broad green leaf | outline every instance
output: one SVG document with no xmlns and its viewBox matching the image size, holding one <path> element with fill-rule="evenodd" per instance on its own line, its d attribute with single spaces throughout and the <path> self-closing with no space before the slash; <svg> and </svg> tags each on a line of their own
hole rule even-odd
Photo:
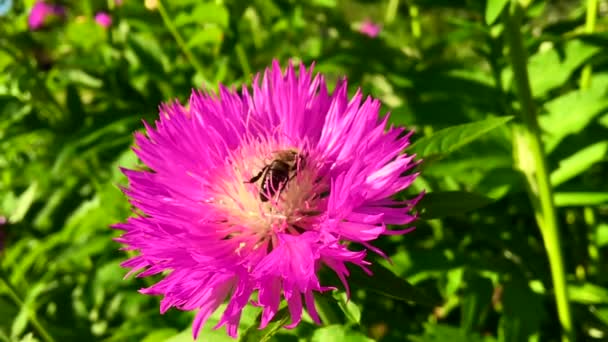
<svg viewBox="0 0 608 342">
<path fill-rule="evenodd" d="M 599 51 L 599 47 L 585 43 L 579 40 L 571 40 L 566 43 L 564 47 L 564 54 L 560 53 L 557 48 L 550 46 L 533 55 L 529 60 L 528 67 L 532 92 L 535 97 L 544 97 L 549 91 L 562 85 L 568 80 L 574 71 L 578 68 L 589 58 Z"/>
<path fill-rule="evenodd" d="M 348 279 L 350 283 L 358 287 L 366 289 L 386 296 L 392 298 L 408 302 L 413 302 L 417 304 L 428 306 L 434 306 L 438 304 L 439 300 L 433 297 L 412 285 L 404 279 L 398 276 L 381 264 L 375 262 L 368 267 L 373 274 L 369 275 L 358 267 L 354 266 L 347 267 L 351 273 Z"/>
<path fill-rule="evenodd" d="M 332 342 L 336 341 L 355 342 L 373 342 L 374 340 L 366 336 L 362 333 L 357 331 L 352 330 L 345 326 L 341 325 L 332 325 L 324 327 L 315 330 L 310 341 L 313 342 Z"/>
<path fill-rule="evenodd" d="M 289 311 L 287 307 L 284 307 L 276 313 L 272 320 L 265 328 L 261 330 L 258 328 L 261 321 L 261 312 L 258 316 L 255 323 L 243 334 L 239 341 L 244 342 L 265 342 L 270 340 L 275 334 L 279 332 L 282 327 L 289 323 L 290 319 L 291 319 Z"/>
<path fill-rule="evenodd" d="M 590 206 L 608 203 L 608 192 L 558 192 L 554 194 L 554 199 L 556 206 L 564 207 L 567 206 Z"/>
<path fill-rule="evenodd" d="M 433 192 L 426 194 L 416 207 L 420 212 L 421 218 L 428 220 L 433 219 L 450 216 L 459 216 L 463 214 L 483 207 L 493 202 L 493 200 L 480 194 L 462 191 L 448 191 L 444 192 Z"/>
<path fill-rule="evenodd" d="M 209 43 L 214 44 L 218 44 L 222 42 L 224 36 L 223 32 L 219 27 L 215 26 L 209 26 L 202 29 L 197 30 L 195 34 L 191 36 L 187 43 L 189 47 L 194 47 L 202 45 Z"/>
<path fill-rule="evenodd" d="M 66 23 L 66 39 L 77 47 L 81 48 L 86 51 L 89 51 L 99 47 L 105 40 L 106 35 L 105 30 L 92 19 L 85 19 L 83 20 L 71 20 Z"/>
<path fill-rule="evenodd" d="M 608 289 L 600 286 L 589 283 L 582 284 L 572 284 L 568 285 L 568 292 L 570 300 L 576 302 L 584 304 L 604 304 L 608 303 Z"/>
<path fill-rule="evenodd" d="M 568 135 L 579 133 L 597 116 L 608 110 L 608 98 L 606 95 L 606 83 L 603 79 L 608 77 L 604 77 L 591 84 L 592 88 L 572 91 L 554 99 L 544 105 L 547 113 L 539 117 L 539 121 L 544 133 L 545 149 L 550 152 Z"/>
<path fill-rule="evenodd" d="M 417 140 L 408 150 L 409 153 L 415 153 L 418 157 L 423 158 L 434 156 L 444 156 L 477 139 L 492 130 L 510 121 L 514 117 L 498 117 L 496 118 L 491 118 L 471 123 L 449 127 L 439 131 L 428 137 L 424 137 Z"/>
<path fill-rule="evenodd" d="M 580 150 L 572 155 L 560 161 L 558 168 L 551 173 L 550 178 L 551 184 L 555 187 L 577 176 L 587 170 L 594 164 L 603 160 L 608 150 L 608 141 L 597 143 Z"/>
<path fill-rule="evenodd" d="M 494 23 L 494 22 L 502 12 L 505 7 L 509 2 L 509 0 L 487 0 L 485 14 L 485 18 L 486 24 L 490 25 Z"/>
<path fill-rule="evenodd" d="M 229 12 L 224 6 L 219 3 L 209 2 L 197 3 L 193 11 L 189 12 L 185 11 L 180 12 L 176 17 L 175 22 L 176 26 L 180 27 L 189 24 L 193 24 L 195 23 L 203 26 L 210 24 L 215 24 L 224 29 L 228 28 L 229 22 Z"/>
</svg>

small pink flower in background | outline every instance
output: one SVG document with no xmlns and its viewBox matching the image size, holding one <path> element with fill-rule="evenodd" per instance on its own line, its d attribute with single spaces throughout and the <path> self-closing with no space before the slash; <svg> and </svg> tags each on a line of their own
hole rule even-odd
<svg viewBox="0 0 608 342">
<path fill-rule="evenodd" d="M 123 0 L 115 0 L 114 2 L 116 6 L 122 6 L 123 4 Z"/>
<path fill-rule="evenodd" d="M 43 1 L 37 1 L 32 8 L 29 15 L 28 20 L 28 25 L 31 30 L 36 30 L 42 28 L 47 22 L 53 18 L 63 18 L 65 15 L 65 9 L 62 5 L 48 4 Z"/>
<path fill-rule="evenodd" d="M 228 303 L 216 328 L 226 325 L 229 336 L 236 337 L 242 310 L 256 296 L 254 305 L 262 308 L 261 329 L 277 314 L 282 299 L 286 300 L 291 318 L 287 328 L 298 326 L 305 309 L 315 322 L 320 323 L 314 302 L 314 293 L 333 289 L 332 284 L 321 284 L 317 275 L 321 268 L 332 269 L 348 291 L 349 263 L 367 270 L 367 250 L 385 255 L 371 243 L 383 235 L 405 234 L 414 228 L 391 230 L 388 225 L 407 226 L 417 218 L 411 211 L 422 195 L 403 201 L 391 199 L 393 195 L 409 187 L 418 174 L 409 172 L 419 163 L 402 151 L 408 146 L 411 132 L 388 124 L 388 115 L 379 118 L 380 102 L 357 91 L 351 99 L 348 95 L 346 78 L 338 82 L 332 94 L 328 91 L 323 75 L 316 75 L 302 64 L 299 70 L 290 65 L 284 73 L 276 60 L 270 69 L 254 77 L 252 85 L 239 92 L 220 85 L 219 95 L 194 90 L 187 105 L 172 102 L 160 106 L 160 116 L 154 126 L 145 124 L 147 134 L 135 133 L 135 153 L 151 171 L 123 170 L 131 186 L 122 190 L 141 214 L 115 226 L 125 232 L 118 240 L 128 250 L 137 250 L 140 254 L 122 263 L 140 278 L 166 272 L 163 280 L 139 292 L 163 297 L 160 306 L 162 314 L 172 307 L 182 310 L 198 310 L 193 323 L 194 339 L 212 314 L 226 299 Z"/>
<path fill-rule="evenodd" d="M 110 15 L 108 13 L 104 12 L 98 12 L 95 16 L 95 21 L 101 26 L 105 28 L 108 28 L 112 23 L 112 19 Z"/>
<path fill-rule="evenodd" d="M 381 30 L 381 26 L 376 24 L 367 18 L 366 20 L 362 22 L 359 28 L 359 32 L 371 38 L 374 38 L 378 36 Z"/>
</svg>

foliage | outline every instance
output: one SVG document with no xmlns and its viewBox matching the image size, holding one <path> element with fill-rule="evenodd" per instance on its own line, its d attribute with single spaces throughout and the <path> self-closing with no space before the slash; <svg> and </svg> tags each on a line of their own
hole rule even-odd
<svg viewBox="0 0 608 342">
<path fill-rule="evenodd" d="M 0 257 L 0 341 L 73 340 L 130 341 L 190 341 L 192 313 L 173 310 L 161 316 L 158 311 L 159 299 L 138 294 L 137 290 L 152 283 L 138 278 L 123 279 L 125 272 L 118 264 L 133 252 L 120 250 L 110 226 L 132 214 L 119 188 L 127 183 L 118 166 L 136 168 L 140 164 L 131 151 L 134 131 L 142 128 L 141 120 L 154 122 L 159 102 L 187 98 L 193 87 L 243 84 L 273 60 L 316 62 L 316 71 L 327 73 L 330 83 L 347 74 L 352 93 L 358 87 L 382 100 L 392 123 L 416 129 L 415 142 L 409 149 L 425 159 L 414 191 L 426 190 L 429 197 L 421 202 L 417 230 L 404 236 L 385 238 L 379 242 L 391 258 L 372 278 L 355 274 L 349 300 L 342 289 L 318 298 L 326 325 L 318 327 L 309 319 L 292 331 L 280 328 L 285 316 L 280 314 L 265 330 L 257 331 L 258 309 L 246 309 L 239 334 L 245 341 L 405 341 L 558 341 L 560 333 L 547 254 L 526 189 L 525 154 L 512 149 L 518 136 L 510 129 L 518 124 L 521 107 L 516 97 L 514 75 L 506 51 L 504 18 L 510 6 L 507 0 L 469 1 L 420 0 L 416 1 L 276 0 L 235 1 L 173 0 L 66 2 L 67 16 L 50 22 L 41 30 L 29 31 L 26 20 L 34 0 L 16 1 L 0 21 L 0 215 L 9 221 L 0 228 L 6 239 Z M 550 2 L 537 0 L 526 8 L 523 31 L 531 88 L 537 108 L 556 202 L 572 312 L 578 340 L 608 339 L 608 258 L 608 163 L 608 84 L 606 0 L 600 2 L 596 33 L 585 33 L 585 1 Z M 383 26 L 377 39 L 358 33 L 358 24 L 369 18 Z M 206 341 L 230 340 L 222 330 L 213 331 L 214 317 L 201 334 Z M 109 11 L 114 21 L 107 30 L 92 19 L 97 11 Z M 586 64 L 593 67 L 589 84 L 578 84 Z"/>
</svg>

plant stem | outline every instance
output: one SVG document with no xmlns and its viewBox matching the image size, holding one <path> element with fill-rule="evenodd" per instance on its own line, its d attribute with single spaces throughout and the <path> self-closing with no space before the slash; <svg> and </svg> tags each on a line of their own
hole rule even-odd
<svg viewBox="0 0 608 342">
<path fill-rule="evenodd" d="M 13 286 L 12 286 L 8 280 L 5 276 L 4 272 L 0 271 L 0 283 L 3 284 L 6 289 L 8 295 L 21 310 L 27 310 L 28 312 L 29 320 L 37 331 L 42 339 L 47 342 L 54 342 L 53 338 L 47 331 L 44 327 L 38 320 L 35 312 L 28 308 L 24 308 L 24 303 Z"/>
<path fill-rule="evenodd" d="M 523 137 L 530 156 L 531 164 L 525 166 L 533 168 L 524 172 L 534 177 L 528 177 L 529 187 L 529 193 L 536 212 L 537 222 L 542 234 L 549 261 L 553 283 L 559 319 L 563 330 L 562 341 L 575 341 L 568 299 L 566 276 L 561 249 L 558 223 L 542 140 L 528 75 L 527 66 L 527 57 L 521 33 L 521 22 L 523 15 L 523 10 L 518 0 L 511 0 L 511 7 L 508 15 L 506 15 L 506 35 L 517 94 L 521 107 L 520 114 L 523 124 Z M 516 143 L 522 139 L 515 139 Z"/>
<path fill-rule="evenodd" d="M 412 2 L 409 6 L 409 12 L 411 19 L 411 31 L 413 36 L 416 40 L 420 39 L 421 35 L 421 26 L 419 14 L 419 9 L 417 5 L 413 3 Z"/>
<path fill-rule="evenodd" d="M 587 0 L 586 17 L 585 29 L 585 33 L 590 34 L 594 32 L 597 15 L 598 1 L 596 0 Z M 592 66 L 589 64 L 587 64 L 582 71 L 580 82 L 580 89 L 586 89 L 590 87 L 591 81 Z"/>
<path fill-rule="evenodd" d="M 203 79 L 206 87 L 210 87 L 211 83 L 206 79 L 204 69 L 195 57 L 183 38 L 180 34 L 167 12 L 162 0 L 158 0 L 157 7 L 165 25 L 172 35 L 182 52 L 196 71 Z"/>
<path fill-rule="evenodd" d="M 399 0 L 389 0 L 385 14 L 385 24 L 390 24 L 395 20 L 397 11 L 399 6 Z"/>
</svg>

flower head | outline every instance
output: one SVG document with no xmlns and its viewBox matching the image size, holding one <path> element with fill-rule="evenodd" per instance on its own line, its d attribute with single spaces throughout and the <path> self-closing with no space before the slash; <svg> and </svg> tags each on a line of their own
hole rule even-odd
<svg viewBox="0 0 608 342">
<path fill-rule="evenodd" d="M 381 26 L 375 23 L 368 19 L 366 19 L 366 20 L 362 22 L 359 28 L 359 32 L 371 38 L 374 38 L 378 36 L 381 30 Z"/>
<path fill-rule="evenodd" d="M 62 5 L 48 4 L 43 1 L 37 1 L 32 8 L 29 15 L 28 20 L 28 25 L 31 30 L 36 30 L 41 28 L 50 20 L 54 18 L 60 18 L 65 16 L 65 9 Z"/>
<path fill-rule="evenodd" d="M 266 326 L 277 312 L 282 298 L 286 299 L 291 317 L 290 329 L 299 323 L 304 309 L 319 323 L 312 294 L 333 288 L 320 283 L 317 273 L 324 266 L 334 271 L 348 291 L 348 262 L 366 269 L 366 249 L 382 253 L 370 243 L 382 235 L 406 233 L 413 228 L 396 231 L 387 229 L 387 225 L 407 225 L 415 219 L 410 210 L 420 197 L 405 201 L 391 199 L 392 195 L 408 187 L 417 175 L 408 173 L 416 164 L 412 156 L 401 153 L 409 143 L 410 134 L 403 129 L 387 125 L 388 116 L 379 119 L 380 101 L 362 95 L 359 91 L 349 100 L 346 80 L 339 81 L 333 93 L 329 93 L 322 75 L 313 75 L 312 69 L 288 67 L 284 74 L 276 61 L 262 76 L 255 76 L 251 89 L 245 87 L 239 92 L 221 86 L 218 95 L 194 91 L 186 107 L 175 102 L 161 106 L 159 119 L 154 127 L 145 124 L 147 134 L 135 133 L 135 153 L 152 171 L 123 170 L 131 184 L 124 192 L 141 214 L 114 227 L 126 231 L 118 240 L 130 249 L 139 250 L 139 255 L 122 264 L 143 277 L 171 270 L 162 281 L 140 292 L 152 295 L 163 295 L 161 313 L 173 307 L 183 310 L 198 310 L 193 326 L 195 338 L 209 316 L 227 299 L 228 304 L 217 327 L 226 325 L 230 336 L 236 337 L 241 311 L 256 291 L 258 300 L 253 304 L 262 307 L 261 327 Z"/>
<path fill-rule="evenodd" d="M 95 21 L 101 26 L 105 28 L 108 28 L 112 23 L 112 18 L 108 13 L 104 12 L 98 12 L 95 16 Z"/>
</svg>

